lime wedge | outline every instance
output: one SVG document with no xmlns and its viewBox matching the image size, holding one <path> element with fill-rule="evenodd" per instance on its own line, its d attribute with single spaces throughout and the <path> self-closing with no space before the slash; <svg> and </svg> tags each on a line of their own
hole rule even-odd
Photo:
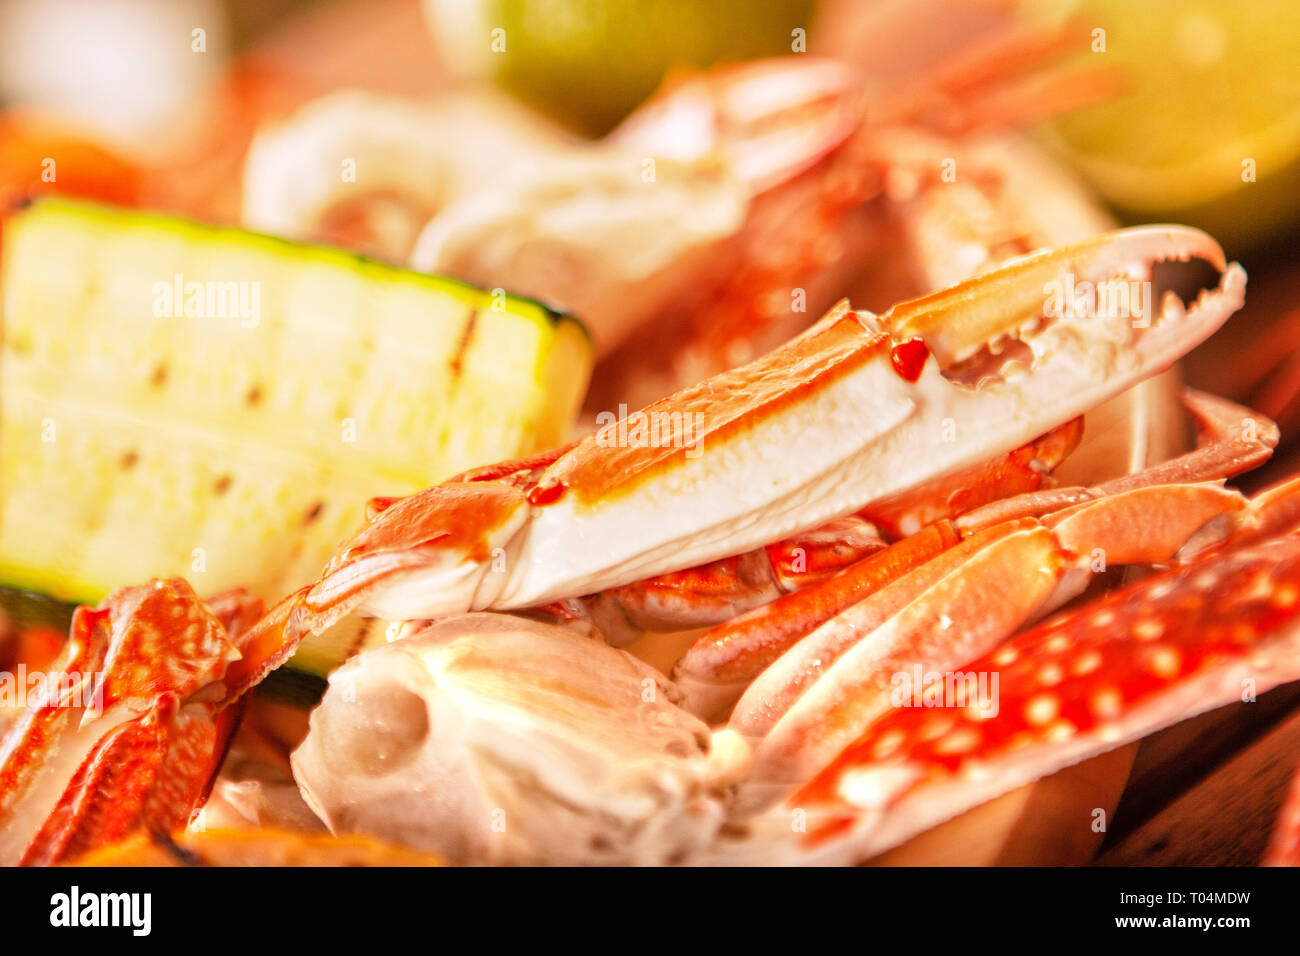
<svg viewBox="0 0 1300 956">
<path fill-rule="evenodd" d="M 1246 242 L 1293 224 L 1300 204 L 1300 5 L 1292 0 L 1245 0 L 1236 4 L 1216 0 L 1080 0 L 1058 4 L 1093 31 L 1093 50 L 1080 54 L 1084 63 L 1114 67 L 1128 91 L 1111 101 L 1073 113 L 1048 125 L 1043 135 L 1116 207 L 1137 219 L 1175 218 L 1203 226 L 1224 240 Z"/>
<path fill-rule="evenodd" d="M 798 29 L 807 34 L 813 14 L 814 0 L 504 0 L 480 0 L 467 11 L 465 0 L 425 0 L 435 39 L 452 65 L 472 63 L 525 103 L 583 133 L 596 136 L 608 131 L 657 87 L 666 73 L 677 66 L 708 67 L 717 63 L 792 53 Z"/>
</svg>

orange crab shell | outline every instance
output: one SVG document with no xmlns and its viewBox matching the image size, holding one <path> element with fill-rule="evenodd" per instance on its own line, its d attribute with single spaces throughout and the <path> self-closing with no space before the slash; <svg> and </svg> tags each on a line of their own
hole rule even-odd
<svg viewBox="0 0 1300 956">
<path fill-rule="evenodd" d="M 1258 692 L 1300 675 L 1300 530 L 1259 542 L 1215 552 L 1189 564 L 1149 578 L 1076 611 L 1066 612 L 1004 643 L 962 671 L 999 675 L 998 710 L 991 715 L 974 706 L 958 709 L 899 708 L 888 713 L 790 799 L 790 805 L 807 809 L 811 823 L 802 845 L 811 853 L 852 836 L 861 827 L 880 832 L 892 818 L 905 817 L 910 831 L 923 829 L 927 806 L 940 807 L 954 790 L 993 780 L 1020 780 L 1015 774 L 1032 766 L 1036 777 L 1222 703 L 1245 698 L 1246 686 Z M 862 831 L 861 850 L 875 847 L 869 832 Z"/>
<path fill-rule="evenodd" d="M 78 608 L 63 653 L 50 669 L 62 679 L 45 683 L 0 741 L 0 820 L 8 834 L 0 844 L 5 860 L 26 864 L 53 864 L 139 831 L 167 830 L 183 825 L 205 797 L 240 713 L 234 705 L 247 684 L 233 692 L 222 682 L 231 664 L 242 659 L 248 623 L 261 614 L 260 602 L 234 591 L 205 604 L 182 578 L 119 589 L 96 608 Z M 48 773 L 67 773 L 65 784 L 49 787 Z"/>
</svg>

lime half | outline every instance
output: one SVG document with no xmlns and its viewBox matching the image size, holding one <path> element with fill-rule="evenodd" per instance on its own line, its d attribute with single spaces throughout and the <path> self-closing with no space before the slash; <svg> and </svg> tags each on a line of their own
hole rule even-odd
<svg viewBox="0 0 1300 956">
<path fill-rule="evenodd" d="M 718 63 L 791 53 L 805 41 L 814 9 L 814 0 L 425 0 L 435 39 L 453 66 L 493 76 L 505 90 L 542 112 L 587 135 L 603 135 L 654 90 L 667 72 L 678 66 L 708 67 Z"/>
<path fill-rule="evenodd" d="M 1092 31 L 1092 50 L 1080 55 L 1091 64 L 1114 67 L 1127 91 L 1111 101 L 1073 113 L 1048 125 L 1043 135 L 1119 210 L 1137 219 L 1174 218 L 1200 225 L 1227 241 L 1247 242 L 1294 224 L 1300 207 L 1300 5 L 1293 0 L 1083 0 L 1060 4 Z"/>
</svg>

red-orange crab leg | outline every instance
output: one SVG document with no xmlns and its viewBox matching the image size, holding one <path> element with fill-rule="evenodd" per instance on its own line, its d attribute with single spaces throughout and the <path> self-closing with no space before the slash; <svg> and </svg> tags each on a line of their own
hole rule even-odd
<svg viewBox="0 0 1300 956">
<path fill-rule="evenodd" d="M 1023 128 L 1033 123 L 1113 96 L 1120 90 L 1120 79 L 1112 69 L 1071 67 L 1046 73 L 1036 68 L 1044 63 L 1059 63 L 1086 46 L 1089 34 L 1081 23 L 1065 23 L 1054 29 L 1028 22 L 998 32 L 946 58 L 942 64 L 916 80 L 908 80 L 890 92 L 882 102 L 872 105 L 873 122 L 902 122 L 917 116 L 943 120 L 945 129 L 970 130 L 993 126 Z"/>
<path fill-rule="evenodd" d="M 1270 458 L 1280 438 L 1276 424 L 1260 413 L 1217 396 L 1188 388 L 1182 394 L 1183 404 L 1197 424 L 1197 446 L 1195 450 L 1130 475 L 1120 477 L 1091 488 L 1066 487 L 1025 494 L 990 503 L 960 516 L 955 521 L 958 530 L 965 535 L 1015 517 L 1046 514 L 1082 502 L 1129 490 L 1161 484 L 1194 483 L 1233 477 L 1257 467 Z"/>
<path fill-rule="evenodd" d="M 1198 482 L 1226 478 L 1266 461 L 1278 440 L 1276 425 L 1247 408 L 1188 389 L 1183 400 L 1200 426 L 1200 448 L 1178 458 L 1093 489 L 1067 488 L 1025 493 L 975 509 L 951 522 L 941 521 L 824 581 L 729 621 L 699 637 L 673 671 L 692 711 L 707 719 L 722 719 L 749 684 L 800 640 L 854 604 L 864 600 L 962 539 L 1021 517 L 1041 516 L 1076 504 L 1169 481 Z M 790 668 L 780 680 L 771 675 L 759 692 L 763 715 L 783 714 L 792 695 L 807 685 L 792 664 L 797 659 L 817 660 L 827 667 L 843 646 L 838 640 L 806 647 L 785 663 Z M 854 640 L 855 631 L 836 630 L 842 640 Z M 747 727 L 748 733 L 764 733 L 769 725 Z M 917 575 L 910 586 L 919 587 L 926 578 Z M 893 599 L 899 597 L 917 592 L 893 591 Z"/>
<path fill-rule="evenodd" d="M 141 829 L 170 829 L 182 824 L 205 797 L 239 713 L 223 681 L 232 662 L 244 659 L 250 623 L 260 615 L 260 603 L 237 591 L 221 595 L 205 606 L 185 581 L 176 578 L 118 590 L 96 608 L 78 608 L 64 653 L 0 742 L 0 863 L 54 864 Z"/>
<path fill-rule="evenodd" d="M 857 77 L 844 63 L 828 58 L 799 56 L 759 60 L 673 79 L 607 137 L 607 143 L 685 162 L 711 157 L 725 161 L 735 177 L 756 193 L 766 191 L 810 169 L 859 130 L 861 119 Z"/>
<path fill-rule="evenodd" d="M 920 569 L 944 567 L 943 559 L 960 540 L 949 522 L 939 522 L 854 565 L 822 583 L 787 596 L 724 624 L 699 637 L 673 669 L 672 677 L 684 695 L 684 707 L 707 721 L 724 720 L 751 682 L 819 626 L 862 601 L 905 580 Z"/>
<path fill-rule="evenodd" d="M 768 825 L 788 841 L 793 807 L 807 813 L 807 833 L 796 840 L 793 855 L 803 861 L 848 862 L 872 856 L 991 797 L 1215 707 L 1251 699 L 1276 685 L 1300 678 L 1300 532 L 1292 531 L 1239 549 L 1213 553 L 1055 618 L 1012 639 L 966 667 L 964 673 L 999 681 L 990 706 L 900 707 L 889 710 L 769 818 Z"/>
<path fill-rule="evenodd" d="M 1041 522 L 1033 518 L 1018 519 L 1028 525 L 980 548 L 882 623 L 874 605 L 888 599 L 888 588 L 822 626 L 756 680 L 738 702 L 731 725 L 748 734 L 766 734 L 755 754 L 753 777 L 763 785 L 797 782 L 822 765 L 892 705 L 900 674 L 954 671 L 993 648 L 1030 621 L 1084 591 L 1098 559 L 1108 565 L 1170 562 L 1187 540 L 1211 520 L 1247 509 L 1244 497 L 1211 484 L 1145 487 L 1076 506 Z M 907 588 L 906 577 L 895 586 Z M 982 533 L 995 534 L 1003 525 Z"/>
<path fill-rule="evenodd" d="M 725 705 L 728 712 L 737 700 L 741 701 L 732 719 L 732 726 L 746 735 L 763 737 L 817 679 L 864 636 L 885 624 L 954 572 L 965 567 L 976 555 L 1010 535 L 1022 535 L 1038 526 L 1032 519 L 1009 521 L 979 533 L 911 569 L 832 616 L 778 656 L 752 682 L 748 680 Z M 707 683 L 682 666 L 673 672 L 692 707 Z M 945 523 L 925 530 L 922 534 L 951 530 Z"/>
<path fill-rule="evenodd" d="M 954 518 L 986 504 L 1036 491 L 1041 487 L 1044 475 L 1049 474 L 1074 451 L 1083 435 L 1084 421 L 1081 416 L 1053 430 L 1042 437 L 980 467 L 950 474 L 872 505 L 859 514 L 879 527 L 892 541 L 916 533 L 921 527 L 941 520 Z"/>
<path fill-rule="evenodd" d="M 69 781 L 99 779 L 89 766 L 104 738 L 125 739 L 121 727 L 147 716 L 163 699 L 188 696 L 219 677 L 238 654 L 222 626 L 182 582 L 157 582 L 155 587 L 120 591 L 97 609 L 79 608 L 74 617 L 65 653 L 52 668 L 52 674 L 69 676 L 59 691 L 53 682 L 46 682 L 0 743 L 0 862 L 15 863 L 26 857 L 43 858 L 50 835 L 43 824 L 60 808 Z"/>
<path fill-rule="evenodd" d="M 779 597 L 783 592 L 768 552 L 762 548 L 680 571 L 670 572 L 586 597 L 580 601 L 604 638 L 617 647 L 636 639 L 646 631 L 675 631 L 714 625 Z M 843 518 L 825 526 L 828 534 L 838 535 L 831 543 L 849 561 L 887 547 L 872 525 L 855 518 Z M 811 551 L 814 561 L 828 550 L 824 546 Z"/>
<path fill-rule="evenodd" d="M 888 542 L 882 535 L 879 525 L 859 514 L 836 519 L 820 527 L 766 546 L 759 551 L 770 569 L 771 589 L 763 594 L 764 600 L 755 599 L 738 602 L 733 616 L 783 594 L 790 593 L 824 579 L 839 570 L 885 548 Z M 639 586 L 639 582 L 618 590 L 622 594 Z M 695 626 L 717 623 L 727 618 L 720 617 Z"/>
<path fill-rule="evenodd" d="M 308 588 L 303 587 L 288 596 L 259 618 L 240 638 L 241 657 L 228 666 L 223 679 L 227 700 L 236 700 L 290 658 L 302 639 L 310 630 L 294 616 L 306 614 L 302 602 Z M 326 629 L 334 619 L 327 623 L 321 623 L 319 630 Z"/>
<path fill-rule="evenodd" d="M 980 572 L 972 557 L 1005 537 L 1040 526 L 1051 532 L 1048 554 L 1041 559 L 1049 565 L 1081 560 L 1090 563 L 1070 581 L 1060 582 L 1052 601 L 1059 603 L 1084 589 L 1094 561 L 1108 565 L 1149 564 L 1171 560 L 1193 533 L 1215 519 L 1243 511 L 1247 504 L 1238 494 L 1203 484 L 1139 489 L 1053 514 L 1040 522 L 1030 517 L 1014 519 L 973 534 L 956 547 L 827 622 L 790 650 L 751 685 L 733 717 L 733 726 L 750 735 L 765 735 L 815 681 L 868 634 L 876 652 L 888 643 L 872 633 L 910 603 L 943 605 L 936 590 L 925 603 L 916 600 L 950 575 L 973 579 L 988 588 L 1014 584 L 1014 571 L 1005 581 Z M 1032 577 L 1039 554 L 1022 548 L 1015 553 Z M 950 609 L 943 612 L 959 636 L 963 628 L 964 615 Z M 880 675 L 879 667 L 869 667 L 857 677 L 861 685 Z M 978 591 L 971 596 L 970 616 L 981 616 Z M 1036 606 L 1035 614 L 1050 608 Z"/>
<path fill-rule="evenodd" d="M 190 705 L 182 710 L 175 694 L 166 693 L 142 716 L 117 725 L 95 744 L 64 790 L 61 797 L 20 860 L 21 865 L 50 865 L 75 858 L 89 850 L 113 843 L 139 830 L 168 832 L 186 824 L 190 814 L 205 793 L 214 771 L 213 757 L 232 728 L 226 719 L 220 728 L 202 705 Z"/>
</svg>

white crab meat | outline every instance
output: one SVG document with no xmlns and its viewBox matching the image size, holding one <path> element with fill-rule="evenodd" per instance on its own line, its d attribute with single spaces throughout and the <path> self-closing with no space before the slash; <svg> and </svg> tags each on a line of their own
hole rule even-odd
<svg viewBox="0 0 1300 956">
<path fill-rule="evenodd" d="M 505 281 L 513 292 L 561 306 L 582 318 L 591 331 L 602 356 L 716 276 L 723 245 L 740 230 L 750 206 L 747 190 L 718 163 L 658 161 L 648 181 L 642 157 L 609 150 L 590 150 L 554 160 L 468 196 L 442 210 L 422 231 L 409 264 L 418 270 L 451 275 L 491 288 Z"/>
<path fill-rule="evenodd" d="M 419 230 L 440 210 L 464 196 L 495 187 L 513 171 L 570 151 L 568 138 L 509 99 L 486 93 L 458 94 L 432 104 L 346 88 L 314 99 L 284 121 L 260 129 L 250 146 L 245 163 L 241 216 L 248 227 L 303 240 L 332 235 L 344 222 L 365 219 L 370 237 L 363 244 L 368 252 L 399 260 L 408 256 Z"/>
<path fill-rule="evenodd" d="M 443 855 L 457 862 L 483 864 L 658 864 L 687 861 L 713 844 L 723 822 L 731 787 L 747 769 L 748 749 L 730 731 L 713 736 L 706 725 L 674 704 L 675 690 L 657 670 L 576 630 L 503 615 L 471 614 L 439 622 L 411 636 L 363 653 L 334 673 L 322 704 L 312 715 L 310 732 L 292 757 L 293 773 L 309 804 L 333 830 L 365 832 Z"/>
</svg>

